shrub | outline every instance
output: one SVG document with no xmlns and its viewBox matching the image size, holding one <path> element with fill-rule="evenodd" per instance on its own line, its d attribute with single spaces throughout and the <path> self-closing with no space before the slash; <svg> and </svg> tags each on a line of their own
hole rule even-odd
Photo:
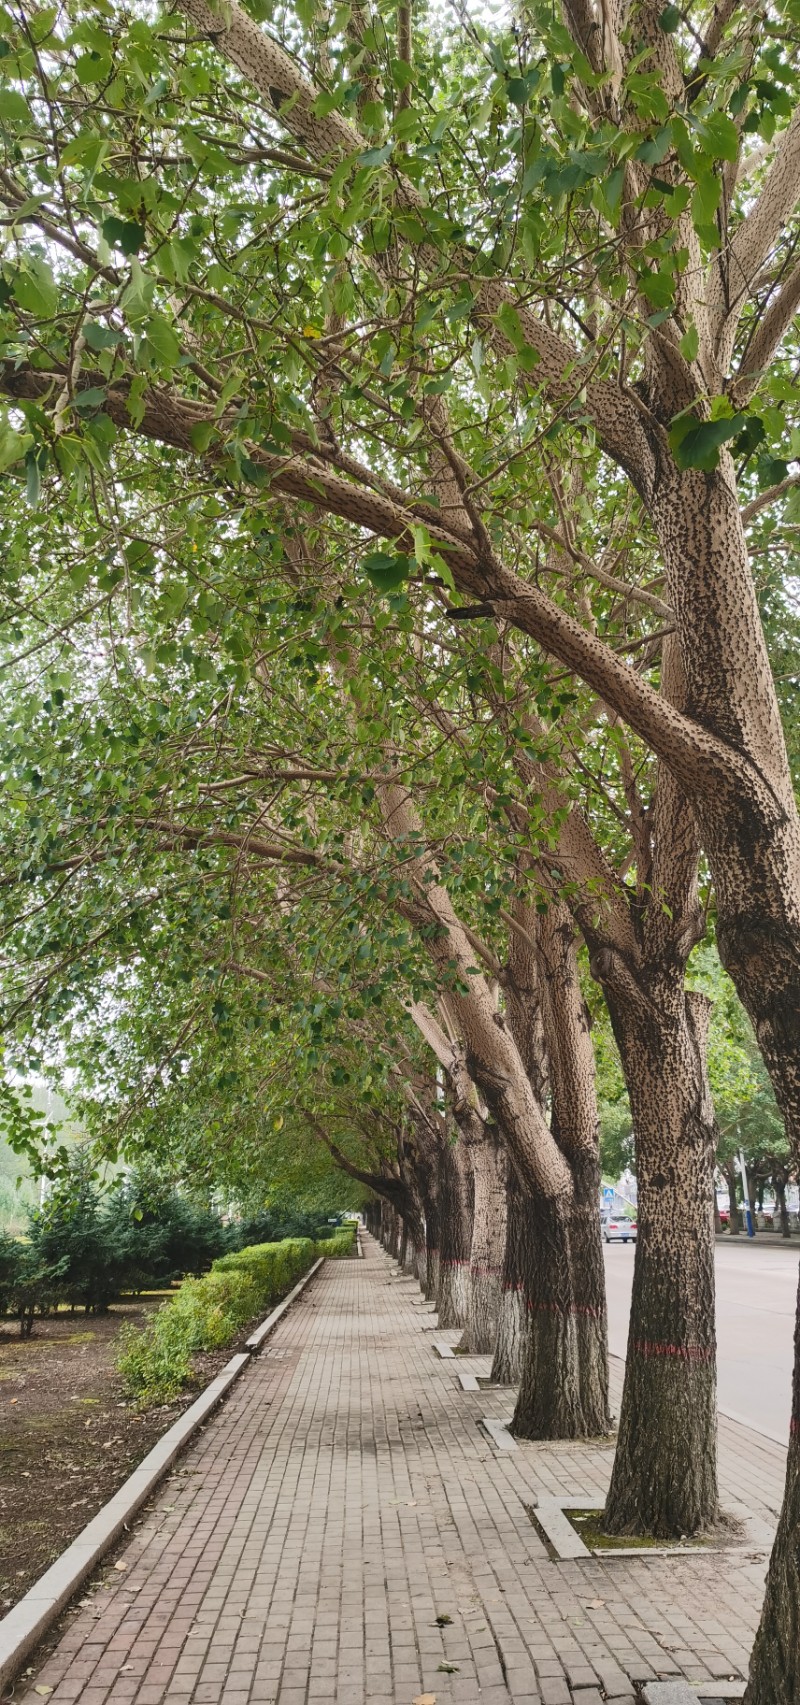
<svg viewBox="0 0 800 1705">
<path fill-rule="evenodd" d="M 128 1390 L 140 1404 L 171 1400 L 191 1376 L 193 1354 L 226 1346 L 249 1319 L 283 1297 L 316 1257 L 315 1245 L 308 1239 L 290 1239 L 278 1244 L 259 1245 L 221 1257 L 203 1278 L 185 1280 L 174 1300 L 162 1305 L 143 1330 L 125 1329 L 116 1363 Z"/>
<path fill-rule="evenodd" d="M 355 1228 L 352 1224 L 336 1231 L 329 1237 L 318 1241 L 315 1246 L 315 1258 L 319 1256 L 336 1259 L 350 1256 L 354 1247 Z"/>
<path fill-rule="evenodd" d="M 20 1334 L 24 1339 L 31 1336 L 35 1315 L 45 1316 L 56 1305 L 60 1286 L 63 1282 L 64 1263 L 48 1263 L 33 1245 L 0 1236 L 0 1312 L 15 1315 L 20 1325 Z"/>
</svg>

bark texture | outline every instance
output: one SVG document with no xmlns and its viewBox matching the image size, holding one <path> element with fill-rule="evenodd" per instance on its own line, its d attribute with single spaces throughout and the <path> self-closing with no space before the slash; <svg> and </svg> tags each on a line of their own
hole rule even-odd
<svg viewBox="0 0 800 1705">
<path fill-rule="evenodd" d="M 468 1313 L 470 1255 L 472 1240 L 472 1181 L 465 1146 L 458 1138 L 455 1142 L 444 1142 L 440 1150 L 438 1176 L 439 1233 L 440 1237 L 437 1306 L 439 1326 L 443 1328 L 466 1327 Z"/>
<path fill-rule="evenodd" d="M 699 1532 L 714 1522 L 718 1513 L 714 1299 L 713 1174 L 716 1134 L 704 1060 L 709 1005 L 701 995 L 685 994 L 676 1012 L 665 1000 L 613 1008 L 612 1019 L 626 1070 L 637 1137 L 638 1231 L 626 1371 L 616 1454 L 605 1514 L 608 1531 L 670 1537 Z"/>
<path fill-rule="evenodd" d="M 768 1572 L 765 1600 L 753 1651 L 745 1705 L 796 1705 L 800 1697 L 800 1289 L 799 1285 L 794 1346 L 795 1352 L 791 1428 L 784 1499 Z"/>
<path fill-rule="evenodd" d="M 525 1294 L 524 1249 L 527 1217 L 527 1198 L 511 1164 L 507 1167 L 506 1190 L 506 1239 L 502 1279 L 502 1293 L 497 1336 L 491 1373 L 492 1382 L 499 1384 L 517 1385 L 521 1377 L 528 1322 Z"/>
<path fill-rule="evenodd" d="M 476 1355 L 493 1354 L 497 1339 L 503 1291 L 502 1286 L 506 1238 L 506 1155 L 497 1130 L 481 1122 L 481 1134 L 466 1145 L 473 1181 L 473 1231 L 470 1255 L 468 1309 L 466 1326 L 459 1348 L 466 1353 Z"/>
</svg>

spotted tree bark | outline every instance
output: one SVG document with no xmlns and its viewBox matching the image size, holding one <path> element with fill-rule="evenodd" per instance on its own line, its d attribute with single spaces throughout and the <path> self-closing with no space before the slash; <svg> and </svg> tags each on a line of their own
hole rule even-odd
<svg viewBox="0 0 800 1705">
<path fill-rule="evenodd" d="M 753 1651 L 749 1684 L 745 1696 L 745 1705 L 796 1705 L 800 1695 L 800 1552 L 797 1539 L 800 1528 L 800 1285 L 798 1291 L 794 1345 L 794 1365 L 789 1448 L 784 1498 L 769 1567 L 764 1607 Z"/>
<path fill-rule="evenodd" d="M 595 1063 L 588 1013 L 581 989 L 573 923 L 567 906 L 555 902 L 539 920 L 538 941 L 543 997 L 542 1006 L 551 1084 L 551 1128 L 569 1163 L 573 1181 L 569 1232 L 573 1273 L 573 1293 L 581 1410 L 588 1435 L 608 1433 L 611 1423 L 608 1395 L 608 1344 L 605 1275 L 598 1208 L 600 1184 L 599 1121 L 596 1096 Z"/>
<path fill-rule="evenodd" d="M 502 1279 L 502 1289 L 497 1336 L 490 1378 L 494 1383 L 517 1385 L 521 1377 L 528 1327 L 524 1257 L 528 1210 L 527 1195 L 516 1174 L 513 1164 L 509 1160 L 506 1178 L 506 1237 Z"/>
<path fill-rule="evenodd" d="M 625 1380 L 614 1466 L 604 1520 L 610 1532 L 672 1537 L 701 1531 L 715 1521 L 718 1511 L 714 1288 L 713 1175 L 717 1136 L 708 1084 L 705 1059 L 709 1004 L 703 995 L 682 992 L 682 977 L 676 990 L 654 983 L 646 1000 L 611 998 L 611 1016 L 628 1084 L 636 1137 L 638 1193 L 638 1231 Z"/>
<path fill-rule="evenodd" d="M 497 1340 L 503 1292 L 502 1288 L 506 1238 L 506 1156 L 504 1146 L 497 1130 L 481 1121 L 482 1131 L 466 1145 L 473 1182 L 473 1230 L 470 1254 L 468 1308 L 466 1325 L 459 1347 L 463 1352 L 475 1355 L 493 1354 Z"/>
<path fill-rule="evenodd" d="M 464 1144 L 460 1139 L 441 1144 L 438 1162 L 439 1255 L 438 1289 L 436 1299 L 439 1324 L 442 1328 L 464 1327 L 467 1323 L 469 1303 L 469 1278 L 473 1212 L 471 1174 Z"/>
<path fill-rule="evenodd" d="M 598 1215 L 599 1159 L 594 1064 L 587 1014 L 580 989 L 572 921 L 566 909 L 555 901 L 544 918 L 533 907 L 519 902 L 509 964 L 509 1012 L 535 1091 L 544 1098 L 549 1071 L 552 1133 L 569 1167 L 572 1189 L 567 1203 L 555 1205 L 535 1191 L 525 1198 L 519 1257 L 527 1321 L 513 1429 L 517 1436 L 534 1438 L 594 1436 L 609 1430 L 605 1289 Z"/>
</svg>

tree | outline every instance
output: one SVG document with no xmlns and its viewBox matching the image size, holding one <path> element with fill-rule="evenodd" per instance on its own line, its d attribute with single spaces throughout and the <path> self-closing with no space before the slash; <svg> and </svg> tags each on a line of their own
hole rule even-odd
<svg viewBox="0 0 800 1705">
<path fill-rule="evenodd" d="M 306 31 L 293 21 L 290 45 L 306 54 L 317 83 L 233 0 L 222 16 L 203 0 L 183 0 L 192 27 L 179 48 L 159 23 L 116 35 L 102 27 L 86 55 L 81 14 L 46 92 L 49 131 L 38 134 L 24 101 L 50 63 L 15 26 L 10 69 L 19 71 L 6 190 L 12 214 L 64 250 L 57 284 L 35 235 L 6 280 L 13 346 L 3 372 L 7 395 L 30 406 L 6 453 L 27 458 L 26 482 L 35 498 L 51 444 L 64 478 L 83 460 L 105 480 L 115 432 L 134 432 L 196 458 L 200 477 L 258 491 L 371 532 L 391 546 L 367 559 L 367 572 L 389 593 L 412 578 L 453 583 L 453 609 L 513 622 L 588 684 L 660 757 L 692 808 L 715 880 L 720 952 L 749 1013 L 796 1151 L 800 1121 L 798 824 L 786 751 L 743 534 L 758 479 L 779 503 L 788 474 L 795 391 L 785 353 L 800 284 L 793 248 L 800 126 L 792 109 L 796 74 L 777 43 L 795 28 L 790 9 L 774 23 L 744 8 L 721 6 L 705 21 L 643 3 L 625 32 L 612 17 L 568 6 L 564 21 L 532 14 L 528 34 L 496 43 L 491 72 L 468 31 L 448 55 L 419 33 L 413 64 L 397 72 L 372 35 Z M 546 437 L 587 460 L 597 486 L 632 506 L 660 552 L 686 692 L 678 704 L 619 654 L 625 622 L 598 634 L 596 612 L 543 589 L 526 545 Z M 789 1566 L 800 1524 L 800 1458 L 793 1444 L 785 1505 L 752 1686 L 752 1700 L 791 1698 L 796 1595 Z M 131 176 L 100 171 L 106 137 L 86 119 L 81 78 L 95 73 L 112 88 L 116 133 Z M 469 532 L 429 498 L 428 469 L 445 459 L 471 515 Z M 588 583 L 602 589 L 615 568 L 564 535 Z M 38 202 L 42 140 L 68 159 Z M 234 175 L 246 211 L 228 213 L 208 183 Z M 369 100 L 351 72 L 364 53 L 379 99 Z M 241 101 L 255 99 L 254 135 L 241 145 Z M 90 334 L 80 348 L 85 301 L 98 303 Z M 243 74 L 243 85 L 218 70 L 224 58 Z M 488 433 L 475 399 L 488 387 Z M 342 450 L 342 426 L 365 459 Z M 434 402 L 449 381 L 448 419 Z M 477 380 L 453 381 L 468 358 Z M 572 264 L 565 307 L 564 242 Z"/>
</svg>

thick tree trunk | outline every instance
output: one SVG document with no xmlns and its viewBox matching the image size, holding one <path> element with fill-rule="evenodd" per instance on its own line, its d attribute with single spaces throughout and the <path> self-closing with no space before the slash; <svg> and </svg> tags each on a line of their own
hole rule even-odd
<svg viewBox="0 0 800 1705">
<path fill-rule="evenodd" d="M 506 1191 L 506 1240 L 502 1280 L 502 1293 L 497 1336 L 491 1373 L 492 1382 L 503 1385 L 518 1385 L 521 1375 L 528 1320 L 525 1296 L 525 1279 L 523 1254 L 528 1210 L 527 1198 L 510 1161 L 507 1166 Z"/>
<path fill-rule="evenodd" d="M 581 988 L 572 918 L 565 904 L 555 901 L 538 921 L 544 1031 L 550 1070 L 552 1131 L 570 1166 L 573 1184 L 569 1234 L 579 1390 L 579 1410 L 587 1437 L 610 1432 L 606 1292 L 599 1212 L 600 1175 L 599 1132 L 594 1056 L 589 1017 Z"/>
<path fill-rule="evenodd" d="M 671 1015 L 664 987 L 647 1002 L 613 1003 L 612 1018 L 630 1094 L 637 1146 L 638 1231 L 626 1370 L 616 1455 L 605 1515 L 608 1531 L 670 1537 L 695 1533 L 710 1526 L 718 1515 L 713 1220 L 711 1201 L 716 1134 L 705 1066 L 708 1003 L 699 995 L 687 994 Z"/>
<path fill-rule="evenodd" d="M 468 1155 L 472 1173 L 474 1202 L 472 1241 L 470 1255 L 468 1313 L 466 1327 L 459 1347 L 463 1352 L 474 1355 L 493 1354 L 497 1339 L 503 1291 L 502 1287 L 506 1237 L 506 1154 L 497 1130 L 481 1121 L 482 1136 L 468 1144 Z"/>
<path fill-rule="evenodd" d="M 649 500 L 665 556 L 669 596 L 674 608 L 687 679 L 689 713 L 741 760 L 739 775 L 698 770 L 693 806 L 715 884 L 718 952 L 750 1017 L 783 1117 L 796 1164 L 800 1157 L 800 826 L 786 747 L 747 553 L 732 458 L 724 451 L 716 474 L 666 474 L 662 465 Z M 793 1426 L 785 1495 L 747 1697 L 748 1705 L 797 1705 L 800 1690 L 800 1326 L 795 1339 Z"/>
<path fill-rule="evenodd" d="M 580 1348 L 575 1301 L 570 1207 L 539 1195 L 529 1201 L 523 1260 L 528 1314 L 528 1329 L 518 1398 L 510 1430 L 517 1436 L 532 1439 L 578 1438 L 587 1434 L 581 1399 Z"/>
<path fill-rule="evenodd" d="M 800 1291 L 799 1287 L 796 1314 L 792 1412 L 784 1499 L 768 1572 L 765 1600 L 753 1652 L 745 1705 L 797 1705 L 800 1698 Z"/>
<path fill-rule="evenodd" d="M 572 1166 L 575 1189 L 571 1219 L 571 1242 L 581 1407 L 587 1436 L 593 1437 L 608 1434 L 612 1426 L 609 1399 L 607 1313 L 605 1275 L 599 1214 L 599 1202 L 601 1174 L 599 1152 L 586 1151 L 583 1155 L 574 1157 Z"/>
<path fill-rule="evenodd" d="M 438 1180 L 439 1229 L 440 1233 L 437 1308 L 439 1325 L 443 1328 L 465 1327 L 468 1314 L 470 1254 L 472 1238 L 472 1183 L 464 1144 L 459 1137 L 455 1143 L 442 1143 L 439 1157 Z"/>
</svg>

